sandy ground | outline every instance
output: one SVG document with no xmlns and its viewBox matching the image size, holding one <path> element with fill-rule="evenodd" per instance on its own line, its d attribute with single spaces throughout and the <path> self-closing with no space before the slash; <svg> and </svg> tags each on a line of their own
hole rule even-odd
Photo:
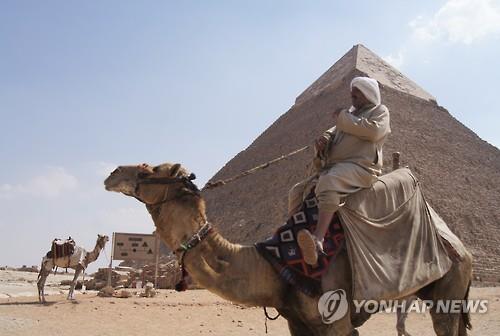
<svg viewBox="0 0 500 336">
<path fill-rule="evenodd" d="M 266 335 L 263 311 L 259 308 L 244 308 L 224 300 L 204 290 L 193 290 L 181 293 L 164 289 L 154 298 L 99 298 L 96 292 L 77 293 L 75 301 L 66 301 L 67 287 L 56 285 L 60 280 L 72 277 L 67 275 L 50 276 L 48 280 L 48 305 L 39 305 L 36 296 L 36 273 L 0 271 L 0 335 L 35 335 L 39 336 L 68 335 L 71 329 L 71 336 L 108 335 L 184 335 Z M 472 288 L 471 298 L 489 299 L 489 311 L 485 314 L 472 315 L 473 329 L 470 335 L 495 336 L 500 334 L 500 287 L 494 288 Z M 386 335 L 395 335 L 395 314 L 379 314 L 374 316 L 359 330 L 361 335 L 379 336 Z M 429 314 L 411 314 L 407 321 L 408 331 L 415 336 L 434 335 Z M 285 320 L 281 318 L 276 321 L 268 321 L 268 335 L 289 335 Z"/>
<path fill-rule="evenodd" d="M 36 285 L 38 273 L 30 272 L 6 271 L 0 270 L 0 299 L 12 297 L 33 296 L 37 296 L 37 289 Z M 72 280 L 74 275 L 70 273 L 66 274 L 59 274 L 52 274 L 48 277 L 46 282 L 45 293 L 50 295 L 63 294 L 69 287 L 61 286 L 59 285 L 62 280 Z M 82 280 L 81 276 L 79 280 Z"/>
</svg>

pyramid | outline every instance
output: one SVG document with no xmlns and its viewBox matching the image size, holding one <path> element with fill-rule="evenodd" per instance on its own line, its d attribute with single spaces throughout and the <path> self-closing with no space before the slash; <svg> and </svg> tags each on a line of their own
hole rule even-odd
<svg viewBox="0 0 500 336">
<path fill-rule="evenodd" d="M 387 173 L 392 165 L 391 152 L 401 152 L 402 164 L 409 167 L 420 180 L 426 198 L 467 246 L 474 256 L 474 279 L 486 282 L 500 282 L 500 151 L 480 138 L 457 120 L 444 108 L 438 105 L 434 97 L 362 45 L 356 45 L 299 96 L 292 107 L 282 115 L 246 148 L 229 161 L 210 181 L 215 181 L 228 178 L 301 147 L 311 144 L 324 130 L 332 126 L 331 112 L 337 108 L 350 106 L 349 84 L 352 78 L 358 76 L 369 76 L 379 81 L 383 103 L 390 109 L 392 133 L 384 147 L 384 169 Z M 309 149 L 249 176 L 217 188 L 204 191 L 209 219 L 225 237 L 233 241 L 250 244 L 268 237 L 286 220 L 287 194 L 291 186 L 308 176 L 313 152 Z"/>
</svg>

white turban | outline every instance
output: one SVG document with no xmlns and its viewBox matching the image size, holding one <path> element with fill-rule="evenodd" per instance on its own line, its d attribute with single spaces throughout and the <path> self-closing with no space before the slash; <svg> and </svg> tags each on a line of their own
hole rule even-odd
<svg viewBox="0 0 500 336">
<path fill-rule="evenodd" d="M 355 87 L 360 90 L 363 94 L 369 101 L 375 105 L 381 105 L 381 97 L 378 82 L 374 79 L 366 77 L 355 77 L 351 82 L 350 86 L 351 90 Z"/>
</svg>

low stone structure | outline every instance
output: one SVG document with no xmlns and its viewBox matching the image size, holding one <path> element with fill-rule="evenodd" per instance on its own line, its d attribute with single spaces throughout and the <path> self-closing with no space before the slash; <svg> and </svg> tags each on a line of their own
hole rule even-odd
<svg viewBox="0 0 500 336">
<path fill-rule="evenodd" d="M 111 277 L 111 286 L 114 288 L 136 288 L 138 283 L 140 283 L 142 288 L 147 283 L 155 283 L 155 265 L 148 264 L 143 266 L 139 269 L 135 269 L 130 267 L 118 267 L 112 270 Z M 175 288 L 175 284 L 180 280 L 180 268 L 178 262 L 175 260 L 171 260 L 166 263 L 160 263 L 158 266 L 158 270 L 157 289 L 171 289 Z M 105 287 L 108 282 L 109 268 L 100 268 L 97 272 L 93 274 L 91 279 L 85 280 L 86 288 L 90 290 L 99 290 Z"/>
</svg>

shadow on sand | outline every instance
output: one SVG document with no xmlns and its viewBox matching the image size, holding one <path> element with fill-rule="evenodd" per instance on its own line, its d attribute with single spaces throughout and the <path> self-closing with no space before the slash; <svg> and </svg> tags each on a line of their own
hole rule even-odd
<svg viewBox="0 0 500 336">
<path fill-rule="evenodd" d="M 6 302 L 0 303 L 0 306 L 10 306 L 21 305 L 19 306 L 28 305 L 35 305 L 46 306 L 50 306 L 57 303 L 58 302 L 47 302 L 42 304 L 37 301 L 31 302 L 17 302 L 13 301 L 15 302 Z"/>
</svg>

